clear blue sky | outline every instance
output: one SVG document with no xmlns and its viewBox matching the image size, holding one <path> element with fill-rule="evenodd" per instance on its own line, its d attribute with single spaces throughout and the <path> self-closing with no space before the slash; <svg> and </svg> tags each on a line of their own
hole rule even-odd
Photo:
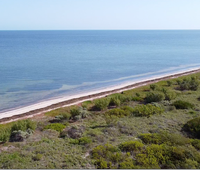
<svg viewBox="0 0 200 170">
<path fill-rule="evenodd" d="M 0 30 L 64 30 L 101 29 L 149 29 L 200 29 L 200 0 L 0 0 Z"/>
</svg>

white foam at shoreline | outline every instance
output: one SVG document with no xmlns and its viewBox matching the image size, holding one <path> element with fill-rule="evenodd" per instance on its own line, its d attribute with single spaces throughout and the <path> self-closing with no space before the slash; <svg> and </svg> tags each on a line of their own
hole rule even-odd
<svg viewBox="0 0 200 170">
<path fill-rule="evenodd" d="M 3 112 L 0 113 L 0 119 L 13 116 L 15 115 L 19 115 L 25 113 L 35 110 L 44 108 L 52 105 L 55 104 L 66 101 L 71 99 L 78 98 L 82 97 L 99 93 L 113 90 L 117 90 L 120 92 L 126 90 L 129 88 L 121 90 L 120 89 L 125 87 L 131 85 L 138 83 L 141 83 L 145 81 L 148 81 L 174 75 L 177 74 L 181 74 L 200 69 L 200 68 L 192 68 L 194 69 L 190 69 L 173 73 L 167 74 L 167 73 L 163 75 L 159 76 L 153 76 L 150 78 L 142 79 L 138 81 L 124 83 L 119 85 L 114 85 L 116 86 L 101 89 L 83 93 L 75 95 L 65 97 L 61 97 L 57 99 L 53 99 L 51 100 L 45 101 L 35 104 L 21 108 L 12 110 L 11 111 Z M 86 100 L 83 100 L 76 102 L 63 106 L 62 107 L 68 106 L 80 103 L 89 99 L 85 99 Z M 90 99 L 91 100 L 105 96 L 106 95 L 104 95 L 96 97 Z M 53 109 L 45 110 L 45 112 L 48 111 L 56 109 L 56 108 Z M 131 89 L 135 88 L 137 87 L 132 87 L 128 89 Z M 31 116 L 27 116 L 27 117 L 31 117 L 34 115 L 29 115 Z M 144 84 L 143 84 L 139 86 L 146 85 Z M 38 113 L 39 114 L 42 112 Z"/>
</svg>

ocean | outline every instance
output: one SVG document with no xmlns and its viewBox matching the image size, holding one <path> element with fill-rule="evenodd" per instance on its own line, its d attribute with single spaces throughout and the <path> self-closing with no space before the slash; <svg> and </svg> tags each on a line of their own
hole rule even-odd
<svg viewBox="0 0 200 170">
<path fill-rule="evenodd" d="M 101 90 L 130 82 L 142 80 L 156 76 L 160 76 L 196 68 L 200 68 L 200 31 L 170 31 L 166 30 L 160 31 L 155 30 L 149 31 L 105 31 L 99 30 L 89 31 L 80 31 L 0 31 L 0 113 L 14 109 L 19 108 L 44 101 L 60 98 L 64 96 L 71 96 L 96 90 Z"/>
</svg>

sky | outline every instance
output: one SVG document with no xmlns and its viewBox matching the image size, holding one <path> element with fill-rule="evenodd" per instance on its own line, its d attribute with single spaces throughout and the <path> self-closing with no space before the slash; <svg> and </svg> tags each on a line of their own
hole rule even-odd
<svg viewBox="0 0 200 170">
<path fill-rule="evenodd" d="M 190 29 L 200 29 L 200 0 L 0 0 L 0 30 L 147 30 Z"/>
</svg>

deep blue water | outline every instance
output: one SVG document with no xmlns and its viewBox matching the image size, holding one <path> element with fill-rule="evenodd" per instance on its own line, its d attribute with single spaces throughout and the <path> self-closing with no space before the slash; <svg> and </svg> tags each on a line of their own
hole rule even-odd
<svg viewBox="0 0 200 170">
<path fill-rule="evenodd" d="M 181 70 L 186 70 L 195 67 L 200 67 L 200 31 L 0 31 L 0 111 L 27 105 L 55 97 L 71 95 L 79 93 L 83 91 L 88 91 L 138 79 L 160 74 L 174 72 Z"/>
</svg>

